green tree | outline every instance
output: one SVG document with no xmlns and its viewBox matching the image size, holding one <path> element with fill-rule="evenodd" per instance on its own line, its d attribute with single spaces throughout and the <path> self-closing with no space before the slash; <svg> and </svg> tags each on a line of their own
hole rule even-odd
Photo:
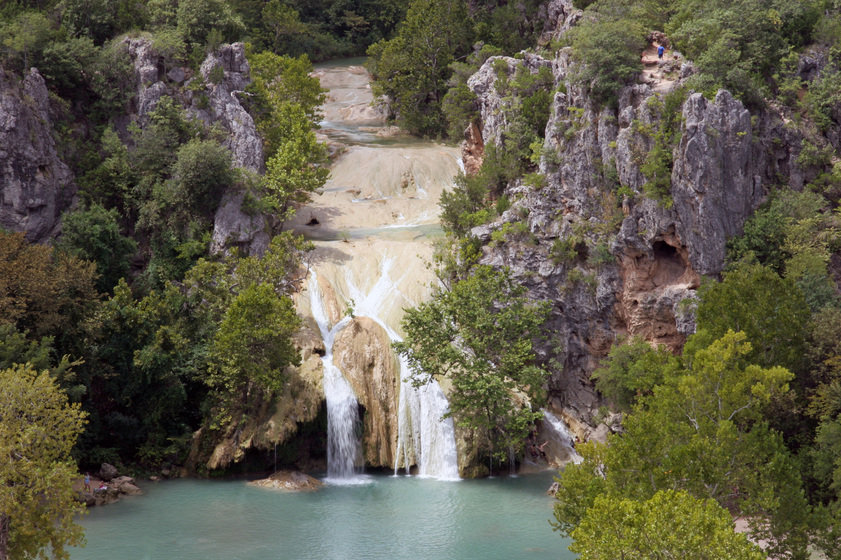
<svg viewBox="0 0 841 560">
<path fill-rule="evenodd" d="M 5 67 L 14 69 L 22 73 L 27 72 L 31 66 L 37 66 L 40 62 L 42 51 L 46 46 L 57 34 L 49 21 L 43 13 L 36 11 L 26 11 L 19 14 L 12 20 L 8 22 L 0 22 L 0 45 L 3 49 Z"/>
<path fill-rule="evenodd" d="M 574 542 L 569 548 L 583 560 L 621 559 L 626 560 L 656 560 L 672 558 L 690 558 L 700 560 L 717 560 L 723 558 L 734 560 L 760 560 L 766 557 L 757 546 L 749 542 L 744 535 L 735 533 L 730 513 L 712 500 L 700 500 L 683 491 L 664 490 L 656 493 L 648 500 L 643 501 L 611 496 L 598 496 L 578 527 L 572 533 Z"/>
<path fill-rule="evenodd" d="M 257 54 L 249 52 L 248 57 L 253 70 L 254 82 L 248 88 L 254 95 L 252 106 L 258 129 L 264 141 L 267 169 L 262 181 L 262 204 L 265 210 L 277 214 L 284 220 L 291 216 L 296 205 L 307 201 L 326 181 L 330 171 L 323 165 L 327 159 L 327 148 L 317 140 L 315 133 L 320 117 L 319 107 L 324 101 L 324 91 L 317 80 L 309 75 L 313 67 L 306 56 L 294 58 L 266 52 Z"/>
<path fill-rule="evenodd" d="M 59 359 L 55 359 L 54 337 L 46 336 L 36 340 L 31 340 L 27 337 L 27 333 L 18 331 L 14 326 L 6 324 L 0 324 L 0 369 L 7 369 L 19 364 L 28 364 L 37 371 L 48 370 L 52 378 L 56 380 L 72 400 L 78 401 L 86 391 L 86 387 L 76 382 L 76 375 L 72 368 L 83 363 L 79 360 L 71 360 L 67 354 Z"/>
<path fill-rule="evenodd" d="M 118 216 L 116 209 L 107 210 L 99 204 L 92 204 L 89 208 L 77 210 L 63 215 L 62 228 L 62 236 L 56 245 L 57 248 L 82 259 L 96 263 L 99 276 L 96 283 L 97 289 L 102 293 L 109 293 L 120 278 L 125 277 L 129 270 L 129 259 L 136 251 L 137 245 L 134 240 L 122 235 L 117 222 Z"/>
<path fill-rule="evenodd" d="M 812 27 L 821 14 L 818 2 L 777 0 L 770 1 L 748 0 L 733 2 L 722 0 L 685 0 L 676 4 L 677 10 L 666 26 L 666 31 L 683 54 L 695 61 L 700 71 L 692 85 L 697 89 L 711 93 L 722 86 L 749 103 L 761 103 L 769 82 L 782 57 L 787 55 L 790 47 L 797 47 L 809 41 Z"/>
<path fill-rule="evenodd" d="M 326 148 L 316 137 L 311 124 L 301 106 L 294 104 L 284 104 L 275 111 L 275 120 L 282 126 L 283 136 L 279 139 L 276 151 L 267 161 L 267 169 L 263 179 L 263 202 L 284 220 L 290 217 L 296 205 L 309 201 L 313 193 L 323 186 L 329 175 L 329 169 L 322 165 L 326 160 Z"/>
<path fill-rule="evenodd" d="M 0 230 L 0 323 L 13 324 L 20 330 L 29 331 L 34 337 L 53 336 L 60 347 L 81 334 L 83 321 L 95 308 L 99 298 L 94 286 L 95 278 L 95 264 L 58 252 L 47 246 L 29 244 L 22 233 L 5 233 Z"/>
<path fill-rule="evenodd" d="M 86 461 L 95 463 L 103 460 L 137 462 L 149 467 L 158 467 L 162 461 L 177 461 L 179 449 L 171 444 L 197 427 L 200 401 L 204 394 L 201 383 L 191 383 L 191 379 L 199 377 L 203 364 L 202 355 L 207 341 L 191 334 L 197 329 L 213 327 L 206 319 L 187 306 L 185 296 L 177 286 L 168 283 L 160 291 L 154 290 L 141 299 L 136 299 L 123 279 L 113 289 L 113 296 L 104 303 L 89 338 L 93 344 L 88 366 L 83 370 L 87 385 L 97 389 L 88 393 L 84 403 L 91 414 L 91 426 L 80 444 Z"/>
<path fill-rule="evenodd" d="M 229 4 L 224 0 L 179 0 L 177 4 L 176 17 L 176 25 L 178 30 L 193 49 L 202 49 L 207 42 L 209 37 L 214 30 L 221 35 L 221 40 L 232 41 L 237 40 L 244 30 L 243 24 L 239 17 L 233 12 Z"/>
<path fill-rule="evenodd" d="M 373 86 L 376 95 L 387 95 L 390 99 L 399 124 L 413 133 L 431 136 L 442 135 L 446 129 L 446 123 L 441 110 L 441 105 L 448 88 L 448 79 L 451 73 L 449 66 L 456 57 L 468 51 L 470 38 L 465 3 L 459 0 L 412 0 L 406 16 L 393 39 L 377 43 L 369 48 L 368 53 L 371 58 L 369 64 L 374 80 Z"/>
<path fill-rule="evenodd" d="M 3 459 L 0 463 L 0 559 L 70 558 L 64 547 L 83 543 L 83 529 L 75 523 L 75 518 L 85 507 L 76 500 L 72 485 L 79 472 L 69 456 L 77 437 L 83 431 L 85 416 L 77 404 L 69 404 L 65 395 L 46 371 L 39 373 L 26 364 L 0 371 L 0 454 Z"/>
<path fill-rule="evenodd" d="M 519 451 L 533 421 L 541 416 L 529 403 L 538 403 L 548 371 L 537 364 L 532 345 L 548 313 L 548 304 L 531 302 L 526 296 L 524 287 L 514 282 L 507 269 L 497 270 L 487 266 L 476 266 L 468 277 L 454 284 L 450 290 L 438 290 L 430 301 L 408 311 L 401 324 L 406 335 L 405 342 L 395 343 L 395 348 L 408 359 L 414 383 L 420 385 L 432 378 L 445 379 L 453 386 L 449 397 L 451 414 L 458 425 L 478 431 L 482 439 L 480 444 L 492 458 L 503 459 L 511 449 Z"/>
<path fill-rule="evenodd" d="M 635 21 L 628 19 L 614 19 L 601 15 L 593 18 L 587 17 L 577 26 L 570 31 L 568 39 L 571 43 L 574 59 L 580 64 L 575 74 L 575 79 L 584 85 L 599 102 L 615 106 L 617 93 L 633 76 L 641 71 L 640 54 L 645 47 L 645 28 Z"/>
<path fill-rule="evenodd" d="M 60 92 L 63 96 L 73 98 L 83 97 L 90 89 L 95 68 L 95 63 L 99 54 L 91 39 L 86 37 L 73 37 L 63 41 L 52 42 L 44 48 L 39 66 L 39 70 L 49 85 Z"/>
<path fill-rule="evenodd" d="M 635 337 L 613 346 L 604 362 L 593 373 L 591 377 L 595 380 L 597 390 L 622 410 L 629 410 L 638 396 L 648 394 L 667 377 L 671 376 L 680 366 L 680 360 L 663 346 L 654 348 L 642 339 Z"/>
<path fill-rule="evenodd" d="M 90 205 L 99 205 L 103 207 L 117 209 L 121 217 L 131 217 L 134 213 L 134 202 L 132 198 L 133 191 L 138 182 L 138 177 L 130 161 L 128 148 L 122 143 L 113 127 L 109 126 L 103 130 L 101 141 L 101 163 L 79 179 L 80 193 L 84 200 Z"/>
<path fill-rule="evenodd" d="M 144 8 L 143 3 L 137 0 L 62 0 L 60 7 L 63 27 L 75 35 L 89 37 L 97 44 L 101 44 L 118 33 L 125 31 L 133 27 L 141 29 L 144 23 Z"/>
<path fill-rule="evenodd" d="M 723 282 L 706 284 L 701 290 L 701 300 L 697 312 L 698 340 L 703 341 L 719 338 L 730 329 L 744 332 L 753 349 L 747 358 L 753 363 L 765 366 L 781 365 L 797 372 L 801 370 L 804 351 L 806 324 L 809 317 L 809 308 L 802 294 L 792 279 L 781 278 L 769 268 L 758 265 L 740 264 L 724 274 Z"/>
<path fill-rule="evenodd" d="M 300 364 L 300 356 L 291 338 L 300 326 L 300 320 L 295 313 L 293 301 L 287 296 L 278 296 L 272 287 L 266 284 L 248 286 L 236 296 L 227 310 L 214 339 L 212 354 L 210 385 L 222 388 L 233 395 L 242 392 L 244 405 L 248 406 L 250 389 L 252 385 L 266 391 L 279 391 L 283 386 L 284 378 L 283 371 L 286 366 Z"/>
<path fill-rule="evenodd" d="M 179 147 L 171 170 L 173 182 L 176 188 L 174 204 L 179 205 L 189 213 L 207 218 L 213 214 L 218 206 L 225 188 L 229 187 L 238 180 L 233 168 L 232 156 L 229 150 L 213 140 L 192 139 Z"/>
<path fill-rule="evenodd" d="M 283 136 L 283 131 L 274 129 L 282 128 L 283 124 L 271 122 L 272 112 L 287 104 L 295 104 L 300 106 L 313 126 L 317 126 L 322 117 L 320 107 L 326 99 L 325 92 L 317 78 L 310 75 L 314 69 L 306 54 L 298 57 L 282 56 L 269 52 L 254 53 L 250 51 L 247 53 L 253 82 L 248 88 L 258 98 L 251 104 L 257 115 L 258 125 L 261 129 L 261 133 L 267 141 L 266 151 L 269 158 L 278 148 L 272 144 L 274 138 Z"/>
<path fill-rule="evenodd" d="M 572 535 L 601 495 L 645 501 L 664 489 L 682 490 L 699 499 L 713 499 L 722 507 L 753 519 L 751 530 L 753 537 L 767 539 L 771 548 L 768 552 L 792 554 L 798 557 L 805 551 L 809 511 L 802 489 L 798 466 L 784 445 L 780 434 L 769 428 L 763 412 L 770 401 L 787 392 L 792 373 L 779 366 L 764 368 L 746 361 L 753 352 L 744 334 L 729 331 L 718 340 L 686 357 L 684 367 L 664 377 L 649 396 L 642 397 L 623 423 L 624 432 L 608 437 L 607 445 L 590 443 L 579 448 L 584 460 L 580 465 L 568 465 L 561 476 L 555 511 L 558 530 L 567 535 Z"/>
</svg>

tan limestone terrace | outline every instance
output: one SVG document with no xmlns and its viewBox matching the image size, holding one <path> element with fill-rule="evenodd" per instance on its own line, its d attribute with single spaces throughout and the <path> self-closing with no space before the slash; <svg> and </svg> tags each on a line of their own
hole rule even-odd
<svg viewBox="0 0 841 560">
<path fill-rule="evenodd" d="M 443 191 L 451 187 L 461 168 L 458 148 L 413 138 L 392 128 L 372 104 L 373 97 L 367 72 L 359 59 L 320 66 L 314 72 L 328 92 L 319 133 L 330 145 L 333 155 L 330 179 L 309 205 L 299 208 L 289 226 L 314 242 L 316 248 L 310 258 L 309 278 L 295 302 L 312 333 L 320 333 L 325 349 L 311 358 L 312 365 L 323 370 L 328 413 L 328 479 L 352 478 L 351 464 L 388 468 L 416 466 L 419 473 L 445 478 L 458 477 L 451 419 L 448 427 L 437 426 L 447 404 L 442 395 L 424 395 L 424 404 L 412 400 L 401 381 L 409 374 L 389 345 L 401 336 L 400 323 L 406 309 L 427 299 L 434 276 L 429 267 L 434 239 L 441 236 L 438 202 Z M 359 445 L 346 441 L 358 421 L 354 397 L 365 410 L 363 441 Z M 349 414 L 341 420 L 332 405 L 341 401 Z M 449 451 L 429 448 L 439 445 L 443 437 L 450 440 Z M 330 457 L 343 453 L 355 455 L 339 464 Z M 339 422 L 349 424 L 344 436 L 333 430 Z"/>
<path fill-rule="evenodd" d="M 323 108 L 322 132 L 332 141 L 344 144 L 345 149 L 332 163 L 330 177 L 321 194 L 315 196 L 311 204 L 299 209 L 290 225 L 296 231 L 315 241 L 317 247 L 313 262 L 321 282 L 329 282 L 337 301 L 326 305 L 335 314 L 329 319 L 334 324 L 348 308 L 354 292 L 368 293 L 379 279 L 381 266 L 385 260 L 391 261 L 390 273 L 393 290 L 381 301 L 380 316 L 391 328 L 398 332 L 403 307 L 419 303 L 428 293 L 428 284 L 434 278 L 426 266 L 431 257 L 431 245 L 434 237 L 440 234 L 438 201 L 443 190 L 449 188 L 460 169 L 458 148 L 413 139 L 406 136 L 382 138 L 376 132 L 389 129 L 384 118 L 370 105 L 373 98 L 367 73 L 361 64 L 322 66 L 314 72 L 328 92 L 328 99 Z"/>
</svg>

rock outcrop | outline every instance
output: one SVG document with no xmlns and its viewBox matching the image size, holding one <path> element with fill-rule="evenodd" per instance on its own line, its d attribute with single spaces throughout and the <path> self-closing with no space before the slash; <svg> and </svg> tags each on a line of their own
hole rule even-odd
<svg viewBox="0 0 841 560">
<path fill-rule="evenodd" d="M 363 455 L 367 465 L 382 467 L 393 467 L 398 434 L 399 365 L 391 348 L 391 342 L 385 330 L 372 319 L 365 317 L 353 318 L 337 336 L 333 348 L 334 362 L 344 374 L 365 411 L 363 418 Z"/>
<path fill-rule="evenodd" d="M 54 135 L 49 96 L 44 79 L 33 67 L 22 80 L 0 69 L 0 227 L 13 231 L 23 231 L 30 242 L 45 242 L 59 233 L 61 213 L 72 205 L 76 190 L 73 173 L 61 159 Z"/>
<path fill-rule="evenodd" d="M 91 478 L 89 491 L 84 485 L 83 480 L 78 480 L 74 485 L 78 501 L 85 503 L 88 507 L 106 505 L 119 501 L 123 497 L 143 494 L 142 490 L 137 486 L 134 478 L 127 476 L 119 476 L 116 467 L 103 462 L 97 477 Z"/>
<path fill-rule="evenodd" d="M 275 489 L 290 492 L 309 492 L 317 490 L 323 486 L 322 482 L 307 474 L 295 471 L 279 471 L 264 479 L 249 482 L 247 485 Z"/>
<path fill-rule="evenodd" d="M 194 96 L 190 111 L 207 125 L 220 124 L 228 132 L 224 143 L 232 152 L 235 164 L 239 167 L 260 173 L 264 168 L 263 161 L 263 145 L 251 116 L 240 103 L 239 96 L 245 94 L 244 90 L 251 83 L 249 66 L 242 42 L 228 45 L 223 45 L 205 59 L 200 68 L 200 74 L 206 89 L 207 102 L 199 101 L 200 96 Z"/>
<path fill-rule="evenodd" d="M 621 91 L 616 109 L 600 107 L 569 77 L 574 70 L 568 49 L 562 49 L 552 61 L 533 56 L 489 59 L 467 83 L 478 98 L 483 142 L 497 142 L 505 136 L 509 110 L 495 87 L 500 66 L 511 75 L 519 64 L 533 71 L 550 63 L 558 87 L 545 131 L 544 152 L 539 168 L 547 183 L 539 189 L 518 182 L 509 186 L 507 194 L 514 203 L 496 222 L 475 228 L 472 232 L 486 242 L 483 263 L 510 267 L 514 277 L 528 287 L 533 298 L 553 302 L 550 343 L 540 350 L 545 358 L 560 357 L 564 367 L 550 378 L 550 391 L 560 412 L 588 423 L 598 402 L 588 377 L 619 334 L 637 335 L 677 350 L 694 330 L 693 301 L 702 275 L 716 276 L 723 269 L 727 240 L 742 231 L 743 224 L 782 176 L 794 187 L 802 186 L 803 174 L 796 164 L 799 139 L 771 109 L 754 116 L 727 91 L 720 91 L 712 101 L 697 93 L 685 94 L 680 110 L 679 142 L 674 146 L 670 193 L 658 200 L 647 193 L 641 166 L 654 144 L 653 133 L 661 126 L 662 96 L 680 87 L 680 79 L 668 84 L 634 84 Z M 510 222 L 525 222 L 527 233 L 510 235 L 504 241 L 491 243 L 491 234 Z"/>
<path fill-rule="evenodd" d="M 244 89 L 250 82 L 250 70 L 242 42 L 224 46 L 208 56 L 201 66 L 200 73 L 207 90 L 203 97 L 194 97 L 191 111 L 200 119 L 209 124 L 220 123 L 228 133 L 224 144 L 231 150 L 236 166 L 256 173 L 263 172 L 263 145 L 252 117 L 241 104 L 238 96 L 245 95 Z M 213 253 L 223 252 L 231 247 L 238 247 L 248 254 L 262 254 L 267 248 L 271 238 L 266 216 L 246 212 L 243 208 L 243 193 L 235 189 L 228 189 L 215 216 L 211 247 Z"/>
<path fill-rule="evenodd" d="M 263 172 L 263 145 L 253 120 L 239 100 L 250 81 L 250 70 L 243 43 L 223 45 L 207 56 L 200 68 L 199 74 L 194 76 L 191 70 L 177 67 L 166 71 L 163 58 L 154 49 L 150 38 L 141 36 L 123 39 L 134 68 L 136 95 L 133 102 L 134 117 L 140 126 L 145 126 L 149 115 L 163 96 L 173 97 L 185 106 L 188 114 L 209 126 L 220 126 L 226 132 L 223 144 L 231 151 L 234 165 L 253 173 Z M 224 194 L 215 216 L 210 250 L 216 254 L 237 246 L 244 254 L 262 254 L 268 246 L 270 239 L 269 225 L 264 215 L 245 212 L 243 208 L 244 195 L 236 185 L 231 185 Z"/>
</svg>

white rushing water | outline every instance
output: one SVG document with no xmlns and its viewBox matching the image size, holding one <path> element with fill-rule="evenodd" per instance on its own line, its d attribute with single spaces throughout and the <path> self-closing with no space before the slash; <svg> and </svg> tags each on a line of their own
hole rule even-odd
<svg viewBox="0 0 841 560">
<path fill-rule="evenodd" d="M 429 283 L 435 278 L 426 265 L 432 257 L 432 239 L 441 234 L 437 201 L 463 167 L 458 149 L 406 136 L 395 131 L 371 105 L 372 97 L 368 75 L 359 60 L 321 66 L 314 73 L 328 91 L 321 131 L 336 148 L 329 179 L 323 191 L 291 218 L 289 227 L 316 242 L 309 296 L 311 311 L 324 339 L 324 387 L 328 410 L 328 479 L 353 480 L 363 460 L 360 408 L 350 384 L 333 362 L 333 340 L 350 319 L 340 319 L 340 309 L 351 308 L 354 316 L 370 319 L 382 328 L 392 342 L 401 340 L 398 331 L 404 308 L 418 304 L 430 295 Z M 410 374 L 407 362 L 398 357 L 400 382 L 399 395 L 389 386 L 387 391 L 396 401 L 386 408 L 398 417 L 389 421 L 392 438 L 397 436 L 393 468 L 408 471 L 415 465 L 419 475 L 443 479 L 458 479 L 458 467 L 453 420 L 442 418 L 448 411 L 447 400 L 439 385 L 433 382 L 415 389 L 407 380 Z"/>
<path fill-rule="evenodd" d="M 577 464 L 584 459 L 575 451 L 574 444 L 574 440 L 573 436 L 565 422 L 547 410 L 541 409 L 543 413 L 544 426 L 549 427 L 551 432 L 553 432 L 561 443 L 567 448 L 573 462 Z"/>
<path fill-rule="evenodd" d="M 327 479 L 332 482 L 353 481 L 360 472 L 361 448 L 359 436 L 360 424 L 358 413 L 358 401 L 350 385 L 333 361 L 332 354 L 333 344 L 336 334 L 348 323 L 348 318 L 343 319 L 331 328 L 323 304 L 315 271 L 311 271 L 309 286 L 311 308 L 313 316 L 319 328 L 324 343 L 325 353 L 322 357 L 324 372 L 324 389 L 328 418 L 328 468 Z"/>
<path fill-rule="evenodd" d="M 407 360 L 399 355 L 400 373 L 400 388 L 398 410 L 398 440 L 395 458 L 395 475 L 402 466 L 407 472 L 412 464 L 417 465 L 418 475 L 447 480 L 459 479 L 454 425 L 451 418 L 443 418 L 449 410 L 448 402 L 439 384 L 433 380 L 419 387 L 414 387 L 409 379 L 411 373 Z M 400 279 L 393 281 L 390 275 L 394 260 L 384 257 L 380 262 L 379 276 L 372 289 L 365 294 L 355 285 L 349 273 L 346 279 L 348 288 L 355 302 L 354 313 L 372 319 L 383 328 L 392 342 L 403 340 L 380 316 L 383 303 L 399 294 Z"/>
</svg>

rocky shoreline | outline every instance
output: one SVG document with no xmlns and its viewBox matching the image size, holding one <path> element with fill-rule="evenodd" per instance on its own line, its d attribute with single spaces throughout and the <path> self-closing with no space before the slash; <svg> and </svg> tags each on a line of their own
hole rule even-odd
<svg viewBox="0 0 841 560">
<path fill-rule="evenodd" d="M 81 477 L 74 483 L 73 487 L 77 494 L 77 499 L 88 507 L 105 505 L 117 502 L 124 496 L 131 496 L 143 494 L 142 490 L 137 486 L 135 478 L 128 476 L 119 476 L 118 470 L 112 465 L 103 463 L 99 471 L 94 475 L 90 475 L 89 483 L 86 488 L 85 476 Z"/>
</svg>

